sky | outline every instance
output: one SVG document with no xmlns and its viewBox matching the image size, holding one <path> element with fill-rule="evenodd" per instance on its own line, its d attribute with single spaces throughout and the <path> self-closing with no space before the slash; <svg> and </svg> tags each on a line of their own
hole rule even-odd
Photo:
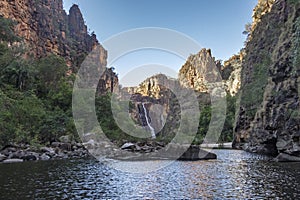
<svg viewBox="0 0 300 200">
<path fill-rule="evenodd" d="M 100 43 L 104 42 L 115 35 L 133 29 L 148 27 L 158 27 L 173 30 L 184 34 L 197 42 L 201 47 L 212 49 L 212 54 L 217 59 L 226 60 L 234 54 L 238 53 L 243 46 L 246 38 L 242 33 L 246 24 L 252 21 L 252 15 L 253 9 L 257 3 L 257 0 L 161 0 L 64 0 L 64 7 L 67 12 L 73 4 L 78 4 L 80 8 L 90 32 L 95 32 Z M 188 56 L 181 57 L 168 52 L 147 49 L 132 52 L 122 56 L 114 62 L 108 64 L 115 67 L 120 79 L 132 73 L 137 67 L 146 65 L 151 68 L 151 64 L 166 66 L 172 69 L 176 74 L 184 63 Z M 187 55 L 197 53 L 198 49 L 196 52 L 187 52 Z M 108 50 L 108 57 L 110 55 L 109 48 Z M 160 73 L 159 69 L 156 73 Z"/>
</svg>

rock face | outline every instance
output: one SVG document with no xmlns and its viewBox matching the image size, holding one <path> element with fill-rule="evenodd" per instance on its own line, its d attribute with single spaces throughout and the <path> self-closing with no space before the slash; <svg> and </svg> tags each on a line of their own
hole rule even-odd
<svg viewBox="0 0 300 200">
<path fill-rule="evenodd" d="M 163 74 L 158 74 L 147 79 L 140 84 L 135 91 L 135 92 L 144 95 L 142 96 L 147 96 L 152 97 L 157 99 L 161 97 L 163 92 L 170 88 L 172 88 L 176 87 L 176 81 L 173 79 Z"/>
<path fill-rule="evenodd" d="M 107 54 L 106 50 L 99 44 L 95 34 L 89 34 L 82 15 L 82 14 L 78 6 L 74 4 L 69 11 L 69 15 L 67 15 L 63 8 L 63 4 L 62 0 L 33 0 L 4 0 L 0 2 L 0 16 L 11 19 L 16 22 L 15 31 L 16 35 L 20 37 L 25 44 L 27 52 L 25 56 L 39 58 L 50 54 L 54 54 L 63 57 L 70 68 L 70 72 L 76 72 L 85 58 L 87 54 L 97 47 L 99 50 L 98 60 L 104 67 L 106 66 Z M 99 84 L 98 91 L 102 94 L 108 91 L 112 91 L 114 86 L 118 85 L 118 79 L 115 73 L 110 69 L 106 69 L 102 76 Z"/>
<path fill-rule="evenodd" d="M 275 155 L 282 153 L 300 157 L 300 113 L 299 96 L 300 54 L 299 50 L 300 44 L 300 2 L 291 0 L 278 0 L 273 5 L 271 10 L 267 6 L 264 12 L 271 11 L 262 16 L 252 32 L 252 36 L 246 47 L 246 54 L 243 62 L 241 99 L 236 122 L 234 147 L 239 148 L 243 148 L 252 152 L 256 152 Z M 272 1 L 262 1 L 265 2 L 274 2 Z"/>
<path fill-rule="evenodd" d="M 224 66 L 221 67 L 221 74 L 224 86 L 225 86 L 225 90 L 232 96 L 234 96 L 239 92 L 241 85 L 241 78 L 242 60 L 243 58 L 242 53 L 243 55 L 242 51 L 240 54 L 232 56 L 230 59 L 224 62 Z"/>
<path fill-rule="evenodd" d="M 187 61 L 182 67 L 179 72 L 179 81 L 182 86 L 187 88 L 191 88 L 197 91 L 202 92 L 210 92 L 216 83 L 220 83 L 222 81 L 221 79 L 221 75 L 219 69 L 217 69 L 216 64 L 215 58 L 212 57 L 211 50 L 209 49 L 202 49 L 198 54 L 190 56 Z"/>
<path fill-rule="evenodd" d="M 276 0 L 258 0 L 258 4 L 256 6 L 253 11 L 253 18 L 252 29 L 253 31 L 256 27 L 261 21 L 263 16 L 271 11 L 271 9 L 273 5 Z"/>
<path fill-rule="evenodd" d="M 163 74 L 159 74 L 149 78 L 142 82 L 139 86 L 135 87 L 127 88 L 122 88 L 121 93 L 120 92 L 121 97 L 126 99 L 130 99 L 134 106 L 131 113 L 131 117 L 139 124 L 145 127 L 148 126 L 146 120 L 145 115 L 145 111 L 142 104 L 144 104 L 150 124 L 154 129 L 156 133 L 162 134 L 161 130 L 163 129 L 167 121 L 171 124 L 176 125 L 175 121 L 178 121 L 179 115 L 176 110 L 180 111 L 180 107 L 173 105 L 176 98 L 172 90 L 175 91 L 181 87 L 177 79 L 170 78 Z M 163 132 L 167 132 L 165 129 Z"/>
<path fill-rule="evenodd" d="M 81 13 L 77 5 L 73 5 L 70 10 L 70 14 L 68 16 L 63 9 L 63 5 L 62 0 L 42 0 L 38 1 L 24 0 L 4 0 L 0 2 L 0 12 L 3 17 L 13 19 L 17 24 L 15 30 L 16 34 L 24 40 L 28 50 L 28 56 L 42 57 L 50 53 L 56 54 L 65 58 L 69 66 L 75 66 L 79 64 L 78 60 L 92 50 L 94 46 L 98 44 L 95 34 L 90 35 L 88 32 Z M 106 55 L 102 57 L 106 59 Z"/>
<path fill-rule="evenodd" d="M 108 92 L 112 93 L 114 92 L 118 93 L 119 89 L 119 80 L 117 75 L 113 70 L 113 68 L 106 68 L 104 72 L 99 81 L 97 91 L 98 89 L 98 94 L 105 94 Z"/>
<path fill-rule="evenodd" d="M 233 56 L 222 65 L 220 61 L 216 61 L 214 57 L 213 58 L 210 49 L 202 49 L 198 54 L 190 56 L 187 61 L 180 70 L 179 75 L 179 80 L 182 86 L 188 88 L 192 88 L 198 92 L 205 93 L 209 93 L 216 87 L 223 87 L 227 92 L 233 96 L 235 96 L 240 89 L 241 77 L 241 73 L 242 53 Z"/>
</svg>

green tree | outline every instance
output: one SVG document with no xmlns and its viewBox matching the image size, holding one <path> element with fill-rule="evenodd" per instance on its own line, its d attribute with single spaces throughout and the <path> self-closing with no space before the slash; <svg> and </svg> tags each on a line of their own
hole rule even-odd
<svg viewBox="0 0 300 200">
<path fill-rule="evenodd" d="M 13 42 L 20 41 L 20 40 L 14 33 L 14 27 L 16 23 L 14 23 L 11 19 L 3 18 L 5 17 L 0 17 L 0 41 L 3 41 L 11 43 Z"/>
<path fill-rule="evenodd" d="M 68 69 L 64 59 L 58 56 L 54 55 L 51 55 L 41 59 L 37 62 L 37 71 L 38 71 L 37 75 L 39 82 L 39 93 L 42 95 L 47 96 L 50 90 L 55 90 L 59 87 L 59 83 L 62 78 L 66 77 Z"/>
</svg>

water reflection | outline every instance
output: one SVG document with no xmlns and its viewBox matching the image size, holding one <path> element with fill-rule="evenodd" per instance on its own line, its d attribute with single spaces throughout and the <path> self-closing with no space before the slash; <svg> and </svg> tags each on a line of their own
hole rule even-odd
<svg viewBox="0 0 300 200">
<path fill-rule="evenodd" d="M 275 199 L 300 199 L 300 194 L 299 190 L 300 182 L 300 163 L 276 163 L 268 162 L 268 157 L 255 155 L 240 151 L 217 150 L 219 160 L 211 161 L 185 162 L 175 162 L 171 165 L 158 171 L 146 174 L 131 174 L 114 170 L 103 164 L 93 160 L 57 161 L 15 164 L 9 165 L 0 165 L 0 199 L 204 199 L 264 199 L 268 198 Z M 147 163 L 139 162 L 140 167 L 147 167 Z M 137 163 L 126 163 L 130 168 L 130 165 L 137 166 Z"/>
</svg>

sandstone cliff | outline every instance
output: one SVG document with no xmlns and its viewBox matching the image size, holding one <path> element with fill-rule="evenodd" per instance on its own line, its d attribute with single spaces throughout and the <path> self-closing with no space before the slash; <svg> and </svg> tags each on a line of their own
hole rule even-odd
<svg viewBox="0 0 300 200">
<path fill-rule="evenodd" d="M 240 52 L 242 53 L 232 56 L 229 60 L 225 61 L 223 66 L 221 66 L 221 74 L 223 82 L 226 92 L 232 96 L 234 96 L 239 92 L 241 85 L 241 73 L 243 56 L 243 52 Z"/>
<path fill-rule="evenodd" d="M 271 11 L 271 9 L 275 1 L 276 0 L 258 0 L 258 4 L 256 6 L 253 11 L 253 17 L 252 30 L 255 30 L 256 26 L 261 22 L 263 16 Z"/>
<path fill-rule="evenodd" d="M 25 0 L 4 0 L 0 2 L 0 13 L 3 17 L 13 19 L 17 24 L 15 30 L 16 34 L 23 39 L 28 49 L 28 55 L 38 57 L 42 57 L 50 53 L 56 54 L 65 58 L 69 66 L 76 65 L 78 60 L 93 49 L 94 45 L 98 45 L 98 42 L 95 35 L 88 34 L 86 25 L 85 24 L 81 13 L 77 5 L 73 5 L 70 10 L 70 14 L 68 16 L 63 9 L 63 5 L 62 0 L 41 0 L 37 1 Z M 103 55 L 103 59 L 105 59 L 107 55 Z"/>
<path fill-rule="evenodd" d="M 107 52 L 98 42 L 95 34 L 89 34 L 81 12 L 78 5 L 73 5 L 69 11 L 69 15 L 67 15 L 63 8 L 63 0 L 2 0 L 0 3 L 0 17 L 9 18 L 16 22 L 15 31 L 16 35 L 20 37 L 25 44 L 26 48 L 26 56 L 31 57 L 40 58 L 50 54 L 54 54 L 63 57 L 72 72 L 77 72 L 78 69 L 88 53 L 91 52 L 98 44 L 100 49 L 99 60 L 102 65 L 106 67 Z M 99 91 L 108 91 L 119 82 L 116 75 L 107 69 L 104 74 L 99 84 Z"/>
<path fill-rule="evenodd" d="M 216 61 L 214 57 L 213 58 L 210 49 L 202 49 L 198 54 L 190 56 L 187 61 L 180 70 L 179 75 L 179 81 L 183 87 L 191 88 L 198 92 L 206 93 L 210 93 L 215 87 L 223 87 L 227 92 L 233 96 L 235 96 L 240 89 L 241 65 L 242 57 L 242 53 L 233 56 L 222 65 L 220 61 Z"/>
<path fill-rule="evenodd" d="M 202 92 L 208 92 L 212 89 L 212 84 L 214 84 L 218 82 L 221 82 L 221 75 L 219 69 L 216 68 L 216 63 L 215 58 L 212 57 L 211 50 L 209 49 L 202 49 L 198 54 L 190 56 L 187 61 L 182 67 L 179 72 L 179 80 L 182 86 L 187 88 L 191 88 L 197 91 Z"/>
<path fill-rule="evenodd" d="M 265 14 L 259 17 L 259 21 L 255 22 L 254 29 L 251 34 L 251 38 L 246 47 L 246 54 L 243 62 L 241 92 L 241 98 L 236 123 L 234 147 L 243 148 L 249 151 L 276 155 L 280 152 L 294 156 L 300 156 L 300 118 L 299 95 L 300 55 L 299 51 L 300 43 L 300 2 L 296 0 L 276 0 L 272 7 L 268 6 L 263 9 Z M 261 2 L 274 2 L 272 1 L 258 1 Z"/>
</svg>

